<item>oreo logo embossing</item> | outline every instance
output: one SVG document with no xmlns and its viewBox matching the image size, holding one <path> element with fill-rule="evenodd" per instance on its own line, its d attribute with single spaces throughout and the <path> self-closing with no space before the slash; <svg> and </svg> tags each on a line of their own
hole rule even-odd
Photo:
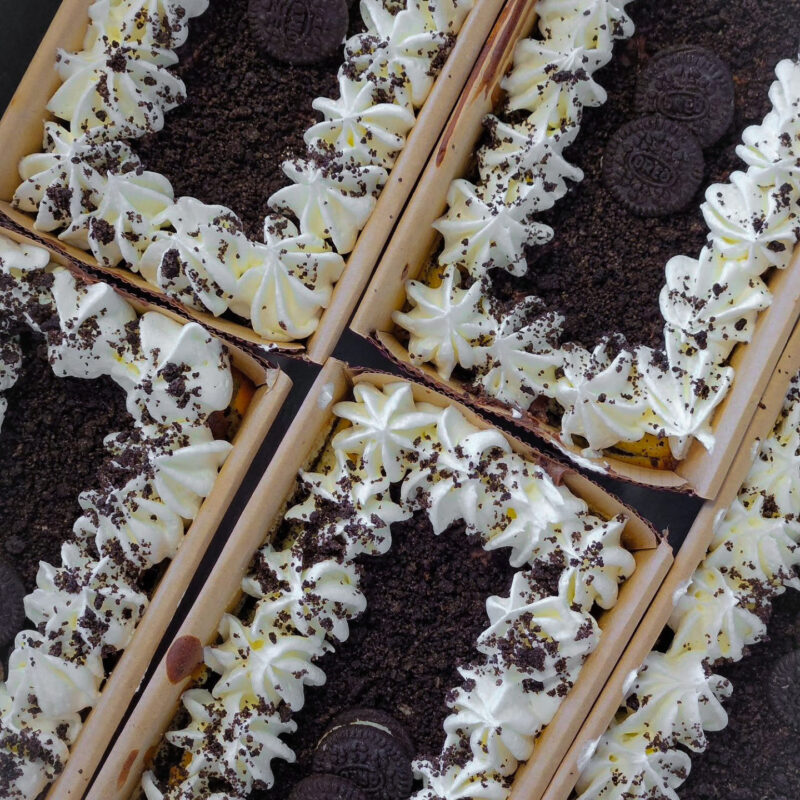
<svg viewBox="0 0 800 800">
<path fill-rule="evenodd" d="M 346 37 L 349 21 L 348 5 L 346 0 L 250 0 L 248 7 L 248 19 L 255 38 L 261 44 L 268 55 L 277 60 L 295 65 L 306 65 L 324 61 L 334 56 Z"/>
<path fill-rule="evenodd" d="M 611 139 L 604 155 L 603 175 L 607 188 L 616 199 L 634 213 L 643 216 L 661 216 L 679 211 L 691 202 L 702 181 L 704 168 L 703 154 L 698 141 L 685 126 L 660 116 L 652 115 L 635 120 L 622 126 Z"/>
<path fill-rule="evenodd" d="M 640 180 L 648 182 L 655 186 L 667 187 L 675 181 L 675 175 L 669 164 L 655 153 L 642 151 L 632 151 L 630 158 L 630 169 L 639 176 Z"/>
<path fill-rule="evenodd" d="M 636 88 L 635 107 L 638 114 L 659 114 L 688 126 L 704 147 L 715 143 L 732 124 L 734 111 L 734 87 L 732 74 L 726 64 L 714 53 L 704 48 L 686 45 L 664 50 L 654 56 L 640 75 Z"/>
<path fill-rule="evenodd" d="M 687 91 L 676 91 L 659 96 L 657 102 L 658 110 L 662 115 L 685 122 L 692 122 L 700 120 L 708 114 L 709 104 L 708 100 L 700 92 L 685 90 Z"/>
</svg>

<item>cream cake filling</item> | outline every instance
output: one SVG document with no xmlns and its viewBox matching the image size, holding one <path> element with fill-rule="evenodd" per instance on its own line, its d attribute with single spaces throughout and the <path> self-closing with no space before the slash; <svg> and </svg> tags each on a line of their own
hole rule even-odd
<svg viewBox="0 0 800 800">
<path fill-rule="evenodd" d="M 416 760 L 414 770 L 424 787 L 413 798 L 506 798 L 517 764 L 531 756 L 535 737 L 550 721 L 601 637 L 591 610 L 615 606 L 619 584 L 634 571 L 634 558 L 620 543 L 625 518 L 603 519 L 540 467 L 512 452 L 506 439 L 497 430 L 476 428 L 456 410 L 414 401 L 410 385 L 398 382 L 382 388 L 363 382 L 353 389 L 354 400 L 336 404 L 337 432 L 320 459 L 320 471 L 301 475 L 309 496 L 285 513 L 294 530 L 285 546 L 263 545 L 257 557 L 273 578 L 266 587 L 254 572 L 243 580 L 243 592 L 255 599 L 254 610 L 243 619 L 227 613 L 219 629 L 219 643 L 205 649 L 205 663 L 214 678 L 207 688 L 189 689 L 182 700 L 191 722 L 165 735 L 169 742 L 185 751 L 179 782 L 163 787 L 153 773 L 145 774 L 142 785 L 148 800 L 207 797 L 221 782 L 228 788 L 216 797 L 246 797 L 254 789 L 273 786 L 272 758 L 294 760 L 294 754 L 281 737 L 297 729 L 290 714 L 303 708 L 305 687 L 325 684 L 323 655 L 348 637 L 349 626 L 365 609 L 355 557 L 386 553 L 392 546 L 390 525 L 423 510 L 437 535 L 459 520 L 481 537 L 485 549 L 507 548 L 515 574 L 508 596 L 487 598 L 488 625 L 476 642 L 477 659 L 459 669 L 464 682 L 449 694 L 443 753 L 432 761 Z M 305 529 L 319 541 L 344 542 L 344 555 L 305 566 L 300 535 Z M 546 591 L 534 578 L 536 563 L 563 564 L 557 595 Z M 392 484 L 401 487 L 397 503 L 388 494 Z M 533 649 L 542 655 L 533 665 L 527 656 Z"/>
<path fill-rule="evenodd" d="M 750 471 L 735 501 L 717 527 L 710 549 L 681 596 L 675 598 L 675 607 L 668 624 L 675 636 L 666 652 L 652 651 L 627 688 L 625 700 L 616 717 L 584 763 L 577 784 L 578 800 L 630 800 L 658 797 L 678 800 L 678 789 L 690 772 L 690 753 L 702 753 L 707 747 L 706 733 L 725 729 L 728 717 L 720 702 L 732 694 L 730 681 L 712 672 L 715 663 L 742 660 L 746 648 L 767 638 L 767 627 L 764 620 L 772 599 L 789 589 L 800 589 L 797 569 L 800 564 L 800 472 L 797 465 L 800 448 L 800 373 L 794 377 L 780 417 L 770 435 L 760 445 Z"/>
<path fill-rule="evenodd" d="M 95 378 L 107 374 L 125 391 L 134 432 L 110 433 L 105 443 L 112 458 L 136 459 L 137 473 L 121 487 L 110 483 L 83 492 L 78 500 L 84 513 L 74 524 L 72 537 L 61 546 L 61 564 L 40 563 L 36 590 L 24 599 L 25 612 L 33 627 L 16 635 L 6 681 L 0 685 L 0 750 L 6 775 L 12 775 L 9 799 L 32 800 L 61 772 L 82 725 L 81 714 L 97 702 L 106 674 L 103 660 L 126 649 L 149 602 L 139 582 L 147 570 L 175 556 L 188 525 L 197 514 L 232 446 L 227 442 L 213 439 L 208 416 L 229 406 L 234 382 L 224 346 L 196 323 L 181 325 L 156 312 L 139 313 L 106 283 L 83 284 L 64 268 L 51 264 L 47 250 L 21 246 L 0 235 L 1 320 L 21 322 L 44 336 L 53 370 L 59 377 Z M 12 365 L 0 371 L 0 389 L 10 389 L 16 376 Z M 0 332 L 3 350 L 14 339 Z"/>
<path fill-rule="evenodd" d="M 525 414 L 537 396 L 553 399 L 563 408 L 560 439 L 567 445 L 587 445 L 583 454 L 590 457 L 620 442 L 637 442 L 646 434 L 668 439 L 674 457 L 683 458 L 693 440 L 713 448 L 712 416 L 735 378 L 727 359 L 737 344 L 751 341 L 757 316 L 773 299 L 762 277 L 770 270 L 787 268 L 800 234 L 800 62 L 780 61 L 769 95 L 773 108 L 760 125 L 747 127 L 737 152 L 748 168 L 732 174 L 728 183 L 709 185 L 701 210 L 709 230 L 708 243 L 697 258 L 677 255 L 668 262 L 659 304 L 665 322 L 663 350 L 643 347 L 621 349 L 605 339 L 591 351 L 573 343 L 562 343 L 563 318 L 530 295 L 509 312 L 497 313 L 491 299 L 492 273 L 499 268 L 517 276 L 527 271 L 524 248 L 549 242 L 554 231 L 536 221 L 536 214 L 553 206 L 567 191 L 567 181 L 581 182 L 583 173 L 565 160 L 563 150 L 575 140 L 584 108 L 603 104 L 607 95 L 591 76 L 611 59 L 613 40 L 632 36 L 634 26 L 624 10 L 629 0 L 540 0 L 537 5 L 540 39 L 521 40 L 516 48 L 513 67 L 501 85 L 507 94 L 507 110 L 486 118 L 494 140 L 477 151 L 477 182 L 457 178 L 449 188 L 447 213 L 434 224 L 443 239 L 433 279 L 406 282 L 408 311 L 394 313 L 394 321 L 409 334 L 408 351 L 413 364 L 432 364 L 446 380 L 457 367 L 470 370 L 486 395 Z M 522 122 L 509 121 L 522 111 L 530 114 Z"/>
<path fill-rule="evenodd" d="M 90 252 L 102 265 L 124 264 L 156 287 L 190 307 L 220 315 L 230 311 L 247 320 L 255 332 L 269 341 L 288 342 L 306 338 L 314 332 L 361 229 L 365 226 L 440 68 L 474 0 L 410 0 L 398 4 L 360 0 L 365 31 L 345 41 L 345 62 L 338 71 L 340 98 L 318 98 L 313 105 L 324 118 L 306 132 L 307 154 L 282 165 L 290 184 L 269 198 L 275 214 L 265 220 L 264 242 L 248 240 L 234 211 L 186 197 L 175 198 L 169 181 L 162 175 L 146 170 L 125 142 L 163 128 L 164 114 L 184 100 L 185 86 L 169 69 L 177 63 L 175 49 L 186 41 L 188 20 L 206 11 L 209 0 L 97 0 L 89 7 L 89 25 L 81 52 L 59 52 L 57 68 L 62 83 L 47 106 L 58 120 L 45 123 L 43 151 L 22 159 L 14 206 L 36 216 L 35 229 L 58 233 L 59 239 Z"/>
</svg>

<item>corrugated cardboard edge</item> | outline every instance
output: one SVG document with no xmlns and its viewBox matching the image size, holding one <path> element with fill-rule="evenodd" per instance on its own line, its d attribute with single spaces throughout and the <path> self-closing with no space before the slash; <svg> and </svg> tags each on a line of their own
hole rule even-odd
<svg viewBox="0 0 800 800">
<path fill-rule="evenodd" d="M 334 359 L 328 359 L 247 506 L 207 582 L 117 740 L 115 747 L 91 787 L 87 800 L 121 800 L 135 793 L 142 772 L 174 715 L 182 693 L 202 658 L 202 645 L 213 639 L 223 612 L 234 607 L 240 595 L 240 585 L 255 552 L 279 518 L 296 486 L 297 471 L 308 464 L 328 437 L 334 422 L 333 405 L 348 393 L 352 385 L 365 381 L 382 386 L 402 379 L 384 373 L 356 372 Z M 614 636 L 625 637 L 634 626 L 647 606 L 671 560 L 671 553 L 648 523 L 595 484 L 573 470 L 547 458 L 504 433 L 516 452 L 541 464 L 603 515 L 626 514 L 629 519 L 625 539 L 629 547 L 636 546 L 637 571 L 622 589 L 618 605 L 601 621 L 607 636 L 576 684 L 577 700 L 566 699 L 549 744 L 541 746 L 541 753 L 565 753 L 589 706 L 584 704 L 600 690 L 626 641 L 616 641 Z M 456 405 L 469 421 L 482 427 L 490 427 L 475 411 L 453 403 L 426 387 L 412 384 L 415 398 L 441 406 Z M 577 724 L 569 718 L 576 714 Z"/>
<path fill-rule="evenodd" d="M 440 237 L 431 225 L 445 211 L 447 191 L 453 179 L 464 175 L 470 165 L 474 148 L 482 132 L 481 120 L 491 111 L 500 92 L 500 81 L 511 62 L 515 43 L 529 33 L 535 21 L 534 4 L 511 0 L 503 11 L 478 60 L 461 97 L 378 266 L 351 323 L 351 329 L 360 336 L 377 341 L 388 354 L 417 377 L 466 402 L 533 432 L 584 467 L 642 485 L 692 492 L 707 499 L 716 496 L 755 411 L 755 399 L 761 395 L 800 312 L 800 246 L 790 266 L 769 276 L 768 285 L 773 296 L 772 306 L 759 316 L 751 344 L 737 346 L 730 360 L 736 371 L 733 387 L 715 413 L 713 425 L 716 441 L 710 453 L 697 441 L 675 471 L 651 469 L 605 454 L 600 458 L 586 458 L 579 449 L 562 443 L 558 430 L 531 417 L 522 417 L 496 401 L 474 397 L 458 381 L 442 379 L 430 366 L 413 366 L 406 348 L 394 335 L 393 311 L 402 309 L 406 301 L 405 280 L 418 277 L 427 265 Z"/>
<path fill-rule="evenodd" d="M 800 325 L 795 330 L 765 391 L 728 475 L 716 500 L 704 504 L 661 587 L 582 728 L 547 789 L 542 800 L 567 800 L 579 776 L 578 764 L 596 741 L 603 735 L 624 699 L 624 688 L 630 675 L 639 669 L 667 623 L 677 598 L 704 557 L 713 538 L 715 527 L 734 500 L 752 465 L 759 442 L 769 435 L 781 410 L 792 377 L 800 368 Z"/>
<path fill-rule="evenodd" d="M 90 780 L 143 678 L 184 594 L 226 511 L 291 388 L 289 377 L 273 369 L 267 370 L 248 354 L 226 342 L 232 363 L 253 382 L 255 390 L 240 428 L 233 441 L 234 447 L 220 471 L 211 492 L 201 505 L 199 512 L 187 530 L 181 546 L 164 573 L 137 628 L 134 636 L 103 687 L 99 700 L 89 715 L 74 745 L 64 771 L 51 787 L 47 796 L 53 800 L 82 797 Z M 171 317 L 185 325 L 188 320 L 120 291 L 140 314 L 153 310 Z M 54 252 L 52 260 L 66 267 L 88 282 L 97 281 Z M 13 231 L 2 231 L 3 235 L 25 244 L 37 245 L 29 239 Z"/>
<path fill-rule="evenodd" d="M 34 230 L 32 217 L 12 208 L 9 202 L 19 182 L 18 165 L 21 158 L 41 149 L 44 121 L 53 118 L 46 109 L 47 103 L 60 84 L 55 68 L 57 49 L 73 51 L 81 48 L 88 22 L 88 10 L 92 0 L 63 0 L 0 122 L 0 211 L 25 230 L 27 235 L 81 262 L 87 270 L 105 277 L 112 276 L 190 319 L 195 319 L 223 336 L 258 348 L 296 354 L 306 351 L 309 359 L 321 364 L 333 350 L 373 272 L 380 255 L 441 131 L 504 0 L 478 0 L 462 26 L 455 45 L 418 116 L 407 142 L 352 253 L 348 256 L 344 273 L 335 288 L 328 308 L 323 311 L 317 330 L 306 343 L 271 342 L 260 337 L 248 326 L 192 309 L 169 296 L 128 270 L 102 266 L 89 253 L 65 244 L 52 235 Z"/>
</svg>

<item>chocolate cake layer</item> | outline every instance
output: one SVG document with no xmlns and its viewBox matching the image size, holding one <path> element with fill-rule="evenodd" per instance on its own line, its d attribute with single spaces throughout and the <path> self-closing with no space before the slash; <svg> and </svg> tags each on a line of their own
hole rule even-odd
<svg viewBox="0 0 800 800">
<path fill-rule="evenodd" d="M 35 589 L 39 560 L 60 564 L 60 544 L 71 537 L 74 522 L 82 513 L 78 500 L 79 494 L 98 485 L 98 474 L 108 457 L 102 442 L 109 433 L 127 430 L 133 422 L 125 407 L 125 393 L 109 378 L 90 380 L 57 377 L 51 369 L 43 340 L 34 334 L 23 333 L 21 343 L 24 357 L 21 373 L 15 385 L 4 394 L 8 407 L 0 435 L 0 556 L 17 568 L 28 592 Z"/>
<path fill-rule="evenodd" d="M 507 595 L 514 572 L 503 549 L 489 553 L 465 534 L 463 525 L 455 525 L 436 537 L 425 514 L 417 514 L 410 522 L 392 525 L 393 548 L 384 556 L 360 558 L 363 571 L 360 586 L 367 599 L 367 611 L 350 624 L 350 638 L 318 662 L 328 678 L 324 687 L 306 689 L 306 700 L 302 711 L 294 715 L 299 730 L 285 740 L 298 756 L 295 764 L 273 761 L 276 783 L 272 790 L 252 795 L 261 800 L 286 798 L 291 788 L 311 771 L 312 757 L 317 743 L 334 717 L 346 710 L 367 707 L 386 711 L 406 726 L 418 755 L 438 755 L 444 743 L 443 721 L 450 711 L 445 704 L 446 693 L 461 682 L 456 666 L 479 658 L 474 643 L 488 623 L 485 608 L 486 599 L 492 594 Z"/>
<path fill-rule="evenodd" d="M 208 11 L 190 23 L 189 39 L 177 52 L 180 61 L 174 70 L 186 84 L 187 101 L 167 115 L 164 130 L 132 143 L 147 169 L 164 174 L 172 183 L 176 196 L 192 196 L 206 203 L 226 205 L 240 217 L 250 238 L 261 240 L 269 195 L 288 184 L 280 166 L 285 159 L 305 154 L 303 133 L 322 118 L 310 105 L 317 96 L 338 97 L 337 71 L 342 61 L 342 49 L 336 56 L 313 65 L 300 67 L 282 63 L 269 57 L 254 35 L 248 19 L 248 0 L 212 0 Z M 355 7 L 351 11 L 351 34 L 362 23 Z"/>
<path fill-rule="evenodd" d="M 800 593 L 790 590 L 774 602 L 773 614 L 769 623 L 769 643 L 754 645 L 749 656 L 738 663 L 715 668 L 715 672 L 728 678 L 733 685 L 733 695 L 724 703 L 730 720 L 723 732 L 709 734 L 709 748 L 704 754 L 693 757 L 691 773 L 686 783 L 679 790 L 681 800 L 794 800 L 800 793 L 800 752 L 797 745 L 800 732 L 800 706 L 797 701 L 800 681 Z"/>
<path fill-rule="evenodd" d="M 688 0 L 638 0 L 626 8 L 637 28 L 633 39 L 616 43 L 612 62 L 593 76 L 608 92 L 608 101 L 601 107 L 587 109 L 577 141 L 565 151 L 565 157 L 584 171 L 586 179 L 539 219 L 554 228 L 555 236 L 548 245 L 529 250 L 529 274 L 521 280 L 495 270 L 495 283 L 507 297 L 519 291 L 540 295 L 550 308 L 561 310 L 566 316 L 564 339 L 591 347 L 601 336 L 621 332 L 633 344 L 661 345 L 663 321 L 658 304 L 666 263 L 674 255 L 698 256 L 708 233 L 699 207 L 708 184 L 726 180 L 732 171 L 745 168 L 734 152 L 745 126 L 756 123 L 771 109 L 768 92 L 779 59 L 797 56 L 798 3 L 781 0 L 709 0 L 699 3 Z M 637 76 L 652 56 L 663 49 L 680 44 L 703 46 L 722 58 L 733 71 L 735 90 L 735 120 L 721 140 L 704 150 L 706 169 L 703 183 L 687 210 L 664 218 L 638 218 L 612 197 L 602 179 L 603 156 L 610 138 L 625 123 L 637 118 L 634 107 Z"/>
</svg>

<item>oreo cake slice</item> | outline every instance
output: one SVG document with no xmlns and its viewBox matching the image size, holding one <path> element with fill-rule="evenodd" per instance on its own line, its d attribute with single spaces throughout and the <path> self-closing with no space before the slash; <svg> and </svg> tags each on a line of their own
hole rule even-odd
<svg viewBox="0 0 800 800">
<path fill-rule="evenodd" d="M 302 489 L 271 537 L 257 552 L 242 586 L 245 598 L 236 613 L 224 615 L 217 641 L 205 649 L 205 671 L 183 698 L 183 706 L 142 783 L 147 800 L 206 798 L 411 798 L 506 798 L 519 764 L 531 756 L 536 735 L 550 722 L 601 638 L 596 613 L 616 605 L 619 584 L 635 570 L 633 555 L 620 542 L 626 518 L 603 519 L 540 466 L 514 453 L 498 430 L 475 427 L 454 408 L 415 401 L 409 383 L 389 383 L 383 389 L 367 381 L 355 385 L 352 400 L 334 406 L 338 422 L 312 473 L 301 473 Z"/>
<path fill-rule="evenodd" d="M 102 266 L 122 265 L 189 307 L 242 321 L 267 341 L 290 342 L 312 335 L 363 227 L 474 0 L 362 0 L 359 15 L 343 0 L 213 0 L 157 0 L 97 0 L 91 5 L 83 50 L 59 53 L 57 68 L 62 83 L 47 106 L 55 119 L 45 123 L 43 151 L 22 159 L 14 206 L 36 216 L 35 228 L 92 253 Z M 164 115 L 183 103 L 170 122 Z"/>
<path fill-rule="evenodd" d="M 84 284 L 63 268 L 50 264 L 48 251 L 20 246 L 0 236 L 0 462 L 5 492 L 0 507 L 0 590 L 4 594 L 0 646 L 6 681 L 0 685 L 0 797 L 16 800 L 33 800 L 57 777 L 119 654 L 129 645 L 165 562 L 176 554 L 187 525 L 195 517 L 232 445 L 212 435 L 213 415 L 228 408 L 232 392 L 232 373 L 224 347 L 195 323 L 181 325 L 154 311 L 140 315 L 106 283 Z"/>
<path fill-rule="evenodd" d="M 786 799 L 797 796 L 800 780 L 796 741 L 800 708 L 797 701 L 800 636 L 800 597 L 786 589 L 799 590 L 800 495 L 798 463 L 800 448 L 800 373 L 794 377 L 781 414 L 770 436 L 762 442 L 750 471 L 732 506 L 718 525 L 710 549 L 675 608 L 658 650 L 651 652 L 632 680 L 622 707 L 583 768 L 576 788 L 580 800 L 629 800 L 658 798 L 703 800 L 726 797 Z M 775 624 L 767 629 L 774 604 Z"/>
<path fill-rule="evenodd" d="M 513 67 L 503 82 L 505 97 L 487 121 L 471 177 L 451 183 L 446 214 L 435 225 L 442 238 L 433 263 L 421 280 L 407 282 L 407 307 L 394 315 L 414 364 L 429 364 L 487 402 L 504 405 L 539 428 L 560 428 L 560 442 L 592 458 L 604 450 L 652 468 L 672 469 L 696 440 L 709 450 L 715 445 L 711 422 L 735 375 L 728 360 L 737 344 L 750 341 L 758 315 L 772 303 L 768 277 L 789 265 L 800 231 L 800 66 L 797 61 L 797 10 L 785 2 L 671 3 L 643 0 L 630 6 L 638 34 L 622 0 L 539 0 L 537 33 L 517 45 Z M 617 56 L 611 61 L 614 40 L 626 40 Z"/>
</svg>

